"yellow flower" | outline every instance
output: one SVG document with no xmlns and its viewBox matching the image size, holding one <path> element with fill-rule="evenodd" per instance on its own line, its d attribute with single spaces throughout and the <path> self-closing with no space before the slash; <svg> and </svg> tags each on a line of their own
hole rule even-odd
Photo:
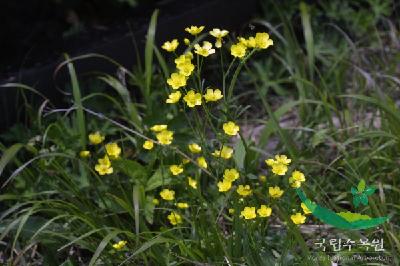
<svg viewBox="0 0 400 266">
<path fill-rule="evenodd" d="M 272 166 L 272 172 L 277 175 L 285 175 L 286 171 L 287 173 L 288 167 L 286 165 L 279 163 L 277 163 Z"/>
<path fill-rule="evenodd" d="M 120 241 L 112 245 L 114 249 L 119 250 L 123 249 L 127 243 L 127 241 Z"/>
<path fill-rule="evenodd" d="M 161 125 L 155 125 L 150 128 L 151 130 L 155 132 L 159 132 L 167 129 L 167 125 L 161 124 L 163 125 L 159 124 Z"/>
<path fill-rule="evenodd" d="M 257 212 L 260 217 L 269 217 L 271 215 L 272 211 L 272 209 L 271 208 L 266 206 L 267 205 L 261 205 L 259 209 L 258 208 Z"/>
<path fill-rule="evenodd" d="M 292 176 L 291 176 L 294 181 L 304 182 L 306 180 L 304 174 L 301 172 L 297 170 L 295 170 L 292 174 Z"/>
<path fill-rule="evenodd" d="M 156 137 L 160 144 L 163 145 L 170 145 L 172 143 L 173 137 L 173 132 L 171 131 L 166 130 L 162 130 L 162 131 L 156 134 Z"/>
<path fill-rule="evenodd" d="M 283 195 L 284 191 L 282 190 L 277 186 L 273 187 L 269 187 L 269 195 L 273 198 L 279 198 Z"/>
<path fill-rule="evenodd" d="M 254 207 L 245 207 L 241 212 L 241 217 L 245 217 L 243 218 L 247 220 L 251 219 L 255 219 L 256 217 L 256 208 Z"/>
<path fill-rule="evenodd" d="M 182 223 L 182 217 L 176 212 L 171 212 L 167 217 L 170 222 L 172 225 L 176 225 Z"/>
<path fill-rule="evenodd" d="M 153 149 L 154 145 L 154 142 L 151 140 L 146 140 L 143 145 L 142 147 L 147 150 L 149 150 Z"/>
<path fill-rule="evenodd" d="M 279 163 L 286 165 L 289 165 L 291 163 L 291 159 L 287 158 L 287 156 L 285 155 L 276 155 L 275 158 L 276 162 Z"/>
<path fill-rule="evenodd" d="M 233 184 L 229 181 L 225 179 L 224 180 L 217 183 L 218 189 L 219 187 L 219 192 L 225 192 L 229 191 L 232 185 Z"/>
<path fill-rule="evenodd" d="M 184 202 L 180 202 L 176 204 L 178 208 L 183 209 L 189 208 L 189 204 Z"/>
<path fill-rule="evenodd" d="M 82 150 L 79 154 L 79 155 L 81 158 L 85 158 L 90 157 L 90 151 L 86 150 Z"/>
<path fill-rule="evenodd" d="M 239 186 L 237 189 L 237 193 L 240 195 L 244 197 L 248 196 L 252 194 L 252 191 L 249 185 L 244 185 L 246 186 L 240 185 Z"/>
<path fill-rule="evenodd" d="M 268 47 L 273 45 L 273 40 L 269 38 L 269 36 L 268 34 L 263 32 L 264 33 L 256 33 L 255 39 L 256 47 L 257 48 L 264 49 L 268 48 Z"/>
<path fill-rule="evenodd" d="M 108 156 L 106 155 L 102 158 L 98 159 L 98 164 L 104 165 L 110 167 L 111 165 L 111 161 L 110 161 Z"/>
<path fill-rule="evenodd" d="M 186 38 L 184 38 L 184 41 L 185 45 L 189 45 L 190 44 L 190 40 Z"/>
<path fill-rule="evenodd" d="M 190 90 L 184 97 L 183 99 L 190 108 L 192 108 L 196 106 L 197 105 L 201 105 L 201 102 L 202 98 L 200 93 L 196 93 L 194 90 Z"/>
<path fill-rule="evenodd" d="M 207 169 L 207 165 L 208 166 L 206 161 L 204 157 L 199 157 L 198 159 L 197 157 L 197 162 L 199 165 L 201 167 L 205 169 Z"/>
<path fill-rule="evenodd" d="M 189 159 L 185 158 L 182 159 L 182 164 L 187 164 L 191 161 Z"/>
<path fill-rule="evenodd" d="M 231 46 L 231 55 L 235 57 L 242 58 L 245 56 L 247 47 L 241 43 L 240 42 Z"/>
<path fill-rule="evenodd" d="M 153 204 L 155 205 L 159 205 L 160 202 L 159 201 L 157 198 L 154 198 L 152 201 Z"/>
<path fill-rule="evenodd" d="M 254 37 L 249 37 L 248 39 L 242 38 L 244 37 L 239 37 L 239 42 L 248 48 L 255 48 L 256 46 L 256 41 Z"/>
<path fill-rule="evenodd" d="M 226 36 L 229 32 L 226 30 L 221 30 L 217 28 L 214 28 L 213 30 L 209 32 L 210 34 L 211 35 L 216 38 L 216 42 L 215 45 L 218 49 L 219 48 L 222 46 L 222 38 Z"/>
<path fill-rule="evenodd" d="M 307 216 L 307 214 L 311 214 L 312 213 L 304 203 L 302 201 L 301 206 L 301 207 L 305 215 L 306 214 Z"/>
<path fill-rule="evenodd" d="M 214 89 L 207 89 L 206 94 L 204 94 L 204 99 L 205 97 L 206 102 L 215 101 L 217 101 L 224 97 L 223 96 L 221 92 L 222 91 L 218 89 L 212 90 Z"/>
<path fill-rule="evenodd" d="M 267 178 L 265 175 L 260 175 L 259 177 L 259 181 L 265 183 Z"/>
<path fill-rule="evenodd" d="M 202 32 L 205 27 L 203 26 L 198 26 L 200 27 L 194 26 L 190 26 L 190 29 L 189 27 L 185 28 L 185 31 L 191 34 L 191 35 L 195 35 L 193 36 L 197 35 Z"/>
<path fill-rule="evenodd" d="M 174 200 L 175 196 L 175 191 L 167 189 L 163 189 L 160 193 L 161 198 L 165 200 L 170 201 Z"/>
<path fill-rule="evenodd" d="M 174 175 L 178 175 L 183 172 L 184 169 L 183 168 L 181 165 L 171 165 L 169 169 L 170 169 L 170 172 Z"/>
<path fill-rule="evenodd" d="M 295 215 L 291 215 L 291 220 L 292 220 L 294 224 L 298 225 L 299 224 L 304 224 L 306 219 L 306 216 L 305 216 L 300 213 L 296 213 Z"/>
<path fill-rule="evenodd" d="M 290 178 L 289 179 L 289 184 L 290 184 L 292 188 L 297 188 L 301 187 L 301 182 L 299 181 L 295 181 Z"/>
<path fill-rule="evenodd" d="M 180 64 L 178 67 L 179 73 L 185 76 L 186 77 L 190 76 L 193 71 L 195 67 L 192 63 L 188 62 L 190 63 Z"/>
<path fill-rule="evenodd" d="M 178 40 L 177 39 L 173 39 L 170 43 L 170 41 L 166 41 L 162 46 L 162 50 L 163 49 L 169 52 L 172 52 L 176 50 L 179 44 Z"/>
<path fill-rule="evenodd" d="M 188 145 L 188 147 L 190 151 L 190 152 L 195 153 L 200 153 L 202 149 L 200 145 L 199 147 L 199 145 L 195 143 L 192 143 Z"/>
<path fill-rule="evenodd" d="M 212 48 L 212 44 L 211 43 L 207 41 L 203 41 L 203 46 L 198 45 L 200 44 L 196 44 L 194 45 L 195 51 L 195 53 L 200 55 L 204 57 L 206 57 L 210 55 L 215 53 L 215 49 Z"/>
<path fill-rule="evenodd" d="M 216 157 L 220 157 L 224 159 L 229 159 L 231 158 L 233 153 L 233 149 L 227 146 L 222 146 L 222 149 L 220 150 L 216 150 L 211 154 Z"/>
<path fill-rule="evenodd" d="M 228 213 L 230 214 L 234 214 L 235 213 L 235 209 L 231 208 L 229 208 Z"/>
<path fill-rule="evenodd" d="M 101 133 L 97 131 L 97 132 L 89 134 L 89 136 L 88 137 L 91 144 L 95 145 L 99 144 L 103 142 L 105 138 L 104 136 L 100 134 Z"/>
<path fill-rule="evenodd" d="M 186 64 L 191 63 L 192 57 L 193 59 L 193 54 L 191 52 L 187 52 L 187 53 L 181 55 L 174 60 L 175 63 L 177 68 L 179 69 L 181 65 L 185 65 Z"/>
<path fill-rule="evenodd" d="M 186 178 L 188 179 L 188 182 L 189 186 L 193 188 L 193 189 L 197 189 L 197 183 L 196 179 L 192 179 L 191 177 Z"/>
<path fill-rule="evenodd" d="M 236 169 L 232 168 L 230 169 L 225 169 L 223 177 L 225 178 L 223 179 L 229 182 L 233 182 L 239 178 L 239 173 Z"/>
<path fill-rule="evenodd" d="M 95 166 L 95 170 L 100 174 L 98 175 L 103 175 L 112 174 L 113 172 L 113 167 L 105 165 L 106 164 L 96 164 Z"/>
<path fill-rule="evenodd" d="M 179 91 L 169 94 L 168 99 L 166 99 L 166 103 L 172 104 L 176 103 L 180 100 L 181 96 L 181 92 Z"/>
<path fill-rule="evenodd" d="M 119 157 L 121 153 L 121 148 L 119 147 L 117 143 L 109 143 L 105 145 L 105 147 L 107 154 L 110 158 L 115 159 L 119 158 Z"/>
<path fill-rule="evenodd" d="M 98 164 L 95 165 L 95 170 L 100 174 L 98 175 L 103 175 L 112 174 L 113 172 L 113 168 L 111 167 L 111 163 L 108 156 L 107 155 L 103 157 L 105 158 L 98 159 Z"/>
<path fill-rule="evenodd" d="M 238 132 L 240 129 L 240 127 L 233 122 L 231 121 L 228 122 L 223 124 L 223 129 L 226 134 L 231 136 L 235 136 Z"/>
<path fill-rule="evenodd" d="M 174 89 L 178 89 L 181 87 L 185 86 L 186 84 L 187 79 L 186 76 L 180 73 L 172 73 L 169 79 L 167 79 L 167 83 Z"/>
</svg>

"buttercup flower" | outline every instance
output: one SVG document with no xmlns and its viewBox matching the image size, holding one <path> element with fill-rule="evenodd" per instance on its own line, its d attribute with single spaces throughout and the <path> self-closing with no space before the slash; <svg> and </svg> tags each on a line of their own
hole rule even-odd
<svg viewBox="0 0 400 266">
<path fill-rule="evenodd" d="M 241 43 L 240 42 L 231 46 L 231 55 L 238 58 L 243 58 L 245 56 L 247 47 Z"/>
<path fill-rule="evenodd" d="M 256 46 L 256 41 L 254 37 L 249 37 L 248 39 L 242 38 L 244 37 L 239 37 L 239 42 L 248 48 L 255 48 Z"/>
<path fill-rule="evenodd" d="M 127 243 L 127 241 L 123 241 L 125 240 L 121 241 L 120 241 L 112 245 L 114 249 L 119 250 L 123 249 Z"/>
<path fill-rule="evenodd" d="M 150 140 L 146 140 L 143 145 L 142 147 L 147 150 L 149 150 L 153 149 L 154 146 L 154 142 Z"/>
<path fill-rule="evenodd" d="M 306 180 L 304 174 L 301 172 L 297 170 L 295 170 L 292 174 L 292 176 L 291 176 L 293 180 L 301 182 L 304 182 Z"/>
<path fill-rule="evenodd" d="M 302 201 L 301 206 L 301 207 L 305 215 L 306 214 L 307 216 L 307 214 L 311 214 L 312 213 L 304 203 Z"/>
<path fill-rule="evenodd" d="M 262 32 L 264 33 L 256 33 L 255 39 L 256 47 L 257 48 L 264 49 L 268 48 L 268 47 L 273 45 L 273 40 L 269 38 L 269 34 Z"/>
<path fill-rule="evenodd" d="M 169 169 L 170 169 L 170 172 L 174 175 L 178 175 L 183 172 L 184 169 L 183 168 L 181 165 L 171 165 Z"/>
<path fill-rule="evenodd" d="M 269 217 L 271 215 L 272 211 L 272 209 L 271 208 L 266 206 L 267 205 L 261 205 L 259 209 L 257 209 L 257 212 L 260 217 Z"/>
<path fill-rule="evenodd" d="M 169 221 L 172 225 L 176 225 L 182 223 L 182 217 L 176 212 L 171 212 L 167 217 Z"/>
<path fill-rule="evenodd" d="M 170 94 L 169 95 L 168 99 L 166 99 L 166 103 L 172 104 L 176 103 L 180 100 L 181 96 L 181 92 L 179 91 L 175 91 L 177 92 L 174 92 Z"/>
<path fill-rule="evenodd" d="M 81 158 L 85 158 L 90 157 L 90 151 L 86 150 L 82 150 L 84 151 L 80 151 L 79 155 Z"/>
<path fill-rule="evenodd" d="M 167 79 L 167 83 L 174 89 L 178 89 L 186 85 L 186 76 L 180 73 L 172 73 L 169 79 Z"/>
<path fill-rule="evenodd" d="M 115 159 L 119 158 L 121 152 L 121 148 L 119 147 L 117 143 L 109 143 L 105 145 L 105 147 L 107 154 L 111 159 Z"/>
<path fill-rule="evenodd" d="M 223 124 L 223 129 L 226 134 L 232 136 L 234 136 L 239 132 L 240 128 L 240 127 L 233 122 L 231 121 L 228 122 Z"/>
<path fill-rule="evenodd" d="M 180 74 L 181 74 L 187 77 L 190 76 L 193 71 L 195 67 L 192 63 L 188 62 L 190 63 L 187 63 L 179 65 L 178 69 Z"/>
<path fill-rule="evenodd" d="M 173 132 L 168 130 L 163 130 L 155 135 L 160 144 L 163 145 L 170 145 L 172 143 L 173 137 Z"/>
<path fill-rule="evenodd" d="M 193 189 L 197 189 L 197 183 L 196 179 L 192 179 L 191 177 L 186 178 L 188 179 L 188 182 L 189 186 L 193 188 Z"/>
<path fill-rule="evenodd" d="M 207 165 L 208 166 L 206 161 L 204 157 L 199 157 L 198 159 L 197 157 L 197 162 L 199 165 L 201 167 L 205 169 L 207 169 Z"/>
<path fill-rule="evenodd" d="M 188 147 L 190 151 L 190 152 L 195 153 L 200 153 L 202 149 L 200 145 L 199 147 L 199 145 L 195 143 L 192 143 L 188 145 Z"/>
<path fill-rule="evenodd" d="M 279 198 L 283 195 L 284 191 L 282 190 L 277 186 L 273 187 L 269 187 L 269 195 L 273 198 Z"/>
<path fill-rule="evenodd" d="M 104 158 L 98 159 L 98 164 L 95 165 L 95 170 L 100 174 L 98 175 L 103 175 L 112 174 L 113 172 L 113 167 L 111 167 L 111 161 L 110 161 L 108 156 L 106 155 L 105 154 Z"/>
<path fill-rule="evenodd" d="M 227 146 L 224 146 L 220 149 L 222 150 L 216 150 L 211 154 L 216 157 L 220 157 L 224 159 L 229 159 L 231 158 L 233 153 L 233 149 Z"/>
<path fill-rule="evenodd" d="M 178 208 L 183 209 L 189 208 L 189 204 L 184 202 L 180 202 L 176 204 Z"/>
<path fill-rule="evenodd" d="M 165 124 L 161 125 L 155 125 L 150 128 L 150 130 L 154 131 L 155 132 L 159 132 L 167 129 L 167 125 L 163 125 Z"/>
<path fill-rule="evenodd" d="M 248 196 L 252 194 L 252 191 L 249 185 L 244 185 L 246 186 L 240 185 L 239 186 L 237 189 L 237 193 L 240 195 L 244 197 Z"/>
<path fill-rule="evenodd" d="M 212 90 L 214 89 L 207 89 L 206 94 L 204 94 L 204 99 L 205 97 L 206 102 L 215 101 L 217 101 L 224 97 L 223 96 L 221 92 L 222 91 L 218 89 Z"/>
<path fill-rule="evenodd" d="M 200 44 L 196 44 L 194 45 L 195 51 L 195 53 L 200 55 L 204 57 L 206 57 L 210 55 L 215 53 L 215 49 L 212 48 L 212 44 L 211 43 L 207 41 L 203 41 L 203 46 L 198 45 Z"/>
<path fill-rule="evenodd" d="M 160 193 L 161 198 L 168 201 L 171 201 L 175 199 L 175 191 L 167 189 L 163 189 Z"/>
<path fill-rule="evenodd" d="M 104 136 L 100 134 L 101 133 L 97 131 L 97 132 L 89 134 L 88 137 L 91 144 L 95 145 L 99 144 L 103 142 L 105 138 Z"/>
<path fill-rule="evenodd" d="M 225 178 L 223 179 L 229 182 L 233 182 L 239 178 L 239 173 L 236 169 L 232 168 L 233 169 L 225 169 L 223 177 Z"/>
<path fill-rule="evenodd" d="M 191 26 L 191 27 L 184 28 L 186 29 L 184 30 L 192 35 L 195 35 L 193 36 L 197 35 L 202 32 L 205 27 L 203 26 L 198 26 L 200 27 L 195 26 Z"/>
<path fill-rule="evenodd" d="M 190 90 L 183 98 L 183 99 L 186 103 L 188 106 L 188 107 L 192 108 L 196 106 L 197 105 L 201 105 L 201 98 L 202 98 L 200 93 L 196 93 L 194 90 Z"/>
<path fill-rule="evenodd" d="M 176 50 L 179 44 L 178 40 L 177 39 L 173 39 L 170 43 L 170 41 L 166 41 L 162 46 L 162 50 L 163 49 L 169 52 L 172 52 Z"/>
<path fill-rule="evenodd" d="M 153 204 L 155 205 L 159 205 L 160 202 L 159 201 L 157 198 L 154 198 L 152 201 Z"/>
<path fill-rule="evenodd" d="M 277 163 L 272 166 L 272 172 L 277 175 L 285 175 L 286 171 L 287 173 L 288 168 L 287 166 L 283 164 Z"/>
<path fill-rule="evenodd" d="M 299 224 L 304 224 L 306 219 L 306 216 L 305 216 L 300 213 L 296 213 L 295 215 L 291 215 L 291 220 L 292 220 L 294 224 L 298 225 Z"/>
<path fill-rule="evenodd" d="M 301 182 L 299 181 L 294 181 L 291 176 L 289 179 L 289 184 L 290 184 L 292 188 L 300 188 L 301 186 Z"/>
<path fill-rule="evenodd" d="M 190 44 L 190 40 L 188 38 L 184 38 L 184 41 L 185 45 L 189 45 Z"/>
<path fill-rule="evenodd" d="M 229 191 L 232 185 L 233 184 L 229 181 L 225 179 L 224 180 L 217 183 L 218 189 L 219 187 L 219 192 L 225 192 Z"/>
<path fill-rule="evenodd" d="M 279 163 L 286 165 L 289 165 L 291 163 L 291 159 L 288 159 L 286 155 L 276 155 L 275 158 L 276 162 Z"/>
<path fill-rule="evenodd" d="M 106 165 L 100 164 L 96 164 L 95 166 L 95 170 L 100 174 L 98 175 L 103 175 L 112 174 L 113 172 L 113 167 L 108 166 Z"/>
<path fill-rule="evenodd" d="M 255 219 L 256 217 L 256 208 L 254 207 L 245 207 L 241 212 L 241 217 L 242 217 L 247 220 L 251 219 Z"/>
<path fill-rule="evenodd" d="M 221 30 L 217 28 L 214 28 L 213 30 L 209 32 L 210 34 L 211 35 L 216 38 L 216 40 L 215 47 L 220 48 L 222 45 L 222 38 L 226 36 L 229 32 L 226 30 Z"/>
</svg>

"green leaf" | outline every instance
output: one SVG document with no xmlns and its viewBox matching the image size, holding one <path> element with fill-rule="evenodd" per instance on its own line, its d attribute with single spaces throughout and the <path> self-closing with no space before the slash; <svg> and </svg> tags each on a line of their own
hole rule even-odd
<svg viewBox="0 0 400 266">
<path fill-rule="evenodd" d="M 361 202 L 360 197 L 361 196 L 357 195 L 353 197 L 353 205 L 357 208 L 360 204 L 360 200 Z"/>
<path fill-rule="evenodd" d="M 0 176 L 1 176 L 3 171 L 6 166 L 14 157 L 23 146 L 25 145 L 18 143 L 11 146 L 11 147 L 4 151 L 3 155 L 1 156 L 0 163 Z"/>
<path fill-rule="evenodd" d="M 158 169 L 157 169 L 155 173 L 149 178 L 145 187 L 145 191 L 150 191 L 155 189 L 161 186 L 170 184 L 172 180 L 171 175 L 170 177 L 170 172 L 165 169 L 160 168 Z"/>
<path fill-rule="evenodd" d="M 373 194 L 376 190 L 376 187 L 367 187 L 364 192 L 367 196 L 369 196 Z"/>
<path fill-rule="evenodd" d="M 145 182 L 145 179 L 147 175 L 145 167 L 136 161 L 124 159 L 119 159 L 112 162 L 113 166 L 131 178 L 130 180 L 133 182 L 139 181 L 141 182 Z"/>
<path fill-rule="evenodd" d="M 237 142 L 234 149 L 235 150 L 234 155 L 234 159 L 238 168 L 241 169 L 245 168 L 244 167 L 244 164 L 246 153 L 245 147 L 242 140 L 241 140 Z"/>
<path fill-rule="evenodd" d="M 366 206 L 367 204 L 368 206 L 368 199 L 367 195 L 363 194 L 360 196 L 360 200 L 362 204 Z"/>
<path fill-rule="evenodd" d="M 355 187 L 351 187 L 351 192 L 353 195 L 357 195 L 358 193 L 357 189 Z"/>
<path fill-rule="evenodd" d="M 365 180 L 363 179 L 361 179 L 357 187 L 359 193 L 362 193 L 364 190 L 366 186 Z"/>
</svg>

